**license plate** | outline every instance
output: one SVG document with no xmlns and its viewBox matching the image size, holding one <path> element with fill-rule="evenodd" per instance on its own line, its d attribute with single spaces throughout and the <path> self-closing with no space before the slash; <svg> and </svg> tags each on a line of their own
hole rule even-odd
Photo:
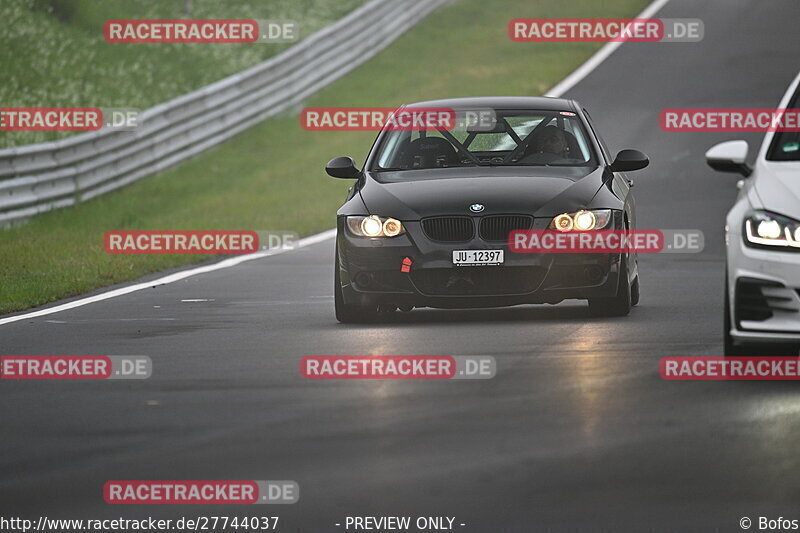
<svg viewBox="0 0 800 533">
<path fill-rule="evenodd" d="M 503 264 L 504 260 L 504 250 L 457 250 L 453 252 L 452 261 L 454 266 L 486 266 Z"/>
</svg>

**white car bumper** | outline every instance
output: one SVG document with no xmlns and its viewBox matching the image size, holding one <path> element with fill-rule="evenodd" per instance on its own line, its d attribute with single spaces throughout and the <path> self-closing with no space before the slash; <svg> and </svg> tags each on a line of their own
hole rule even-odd
<svg viewBox="0 0 800 533">
<path fill-rule="evenodd" d="M 730 333 L 734 340 L 748 342 L 791 342 L 800 343 L 800 270 L 800 253 L 786 252 L 745 246 L 741 235 L 730 232 L 728 236 L 728 286 L 732 327 Z"/>
</svg>

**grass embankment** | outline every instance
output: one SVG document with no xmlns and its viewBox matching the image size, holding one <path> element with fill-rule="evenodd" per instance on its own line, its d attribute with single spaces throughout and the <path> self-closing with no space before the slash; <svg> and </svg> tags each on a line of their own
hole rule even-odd
<svg viewBox="0 0 800 533">
<path fill-rule="evenodd" d="M 125 189 L 72 208 L 38 216 L 25 226 L 0 233 L 0 313 L 20 310 L 160 270 L 202 260 L 205 256 L 154 255 L 150 256 L 110 256 L 102 250 L 102 236 L 106 230 L 139 229 L 224 229 L 291 230 L 304 235 L 330 228 L 349 182 L 327 178 L 322 167 L 331 157 L 347 154 L 362 163 L 374 137 L 373 133 L 306 132 L 300 127 L 297 115 L 271 119 L 187 163 Z M 580 17 L 633 17 L 647 4 L 647 0 L 572 0 L 461 0 L 434 13 L 382 53 L 306 102 L 310 106 L 391 106 L 410 101 L 457 96 L 542 94 L 586 60 L 601 45 L 594 43 L 514 43 L 506 36 L 509 18 Z"/>
<path fill-rule="evenodd" d="M 4 107 L 31 106 L 123 107 L 145 109 L 199 88 L 261 62 L 292 44 L 108 44 L 102 37 L 103 22 L 112 19 L 219 19 L 293 19 L 299 21 L 302 38 L 340 18 L 367 0 L 189 0 L 154 1 L 150 0 L 1 0 L 0 19 L 4 22 L 0 37 L 0 104 Z M 0 148 L 57 139 L 72 134 L 49 132 L 0 132 Z"/>
</svg>

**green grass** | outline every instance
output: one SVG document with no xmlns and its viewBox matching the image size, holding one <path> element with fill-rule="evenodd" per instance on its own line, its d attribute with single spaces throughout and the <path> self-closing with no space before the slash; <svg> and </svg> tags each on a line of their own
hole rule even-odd
<svg viewBox="0 0 800 533">
<path fill-rule="evenodd" d="M 110 19 L 184 19 L 184 0 L 1 0 L 0 18 L 3 22 L 3 31 L 0 37 L 0 63 L 2 70 L 0 89 L 0 103 L 3 107 L 24 106 L 64 106 L 148 108 L 206 85 L 254 65 L 287 48 L 291 44 L 108 44 L 102 37 L 103 22 Z M 298 21 L 302 38 L 340 18 L 366 0 L 192 0 L 190 18 L 204 19 L 223 18 L 290 19 Z M 71 134 L 51 132 L 0 132 L 0 148 L 57 139 Z"/>
<path fill-rule="evenodd" d="M 0 233 L 0 312 L 16 311 L 209 257 L 172 255 L 133 256 L 109 255 L 103 251 L 102 236 L 106 230 L 141 229 L 223 229 L 290 230 L 305 235 L 333 227 L 337 210 L 350 182 L 327 178 L 322 167 L 332 156 L 350 155 L 362 163 L 375 134 L 302 131 L 296 115 L 271 119 L 185 164 L 111 194 L 72 208 L 37 216 L 27 225 Z M 310 106 L 391 106 L 415 100 L 461 96 L 496 95 L 535 95 L 543 93 L 587 59 L 601 45 L 581 43 L 513 43 L 506 35 L 506 24 L 511 17 L 635 17 L 648 0 L 532 0 L 462 0 L 433 14 L 380 54 L 306 103 Z"/>
</svg>

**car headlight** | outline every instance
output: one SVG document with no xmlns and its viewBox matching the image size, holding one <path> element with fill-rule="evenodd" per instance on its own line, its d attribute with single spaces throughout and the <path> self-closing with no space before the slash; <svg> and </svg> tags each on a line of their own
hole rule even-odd
<svg viewBox="0 0 800 533">
<path fill-rule="evenodd" d="M 791 218 L 764 211 L 754 211 L 747 215 L 744 222 L 744 231 L 745 243 L 752 247 L 780 247 L 789 249 L 800 250 L 800 222 Z"/>
<path fill-rule="evenodd" d="M 374 215 L 368 216 L 348 216 L 345 223 L 352 234 L 359 237 L 394 237 L 399 235 L 405 233 L 405 229 L 400 221 L 390 217 L 381 217 Z"/>
<path fill-rule="evenodd" d="M 594 210 L 582 210 L 575 212 L 567 213 L 563 213 L 555 217 L 551 222 L 547 229 L 554 229 L 562 232 L 577 231 L 587 231 L 591 230 L 602 229 L 609 225 L 612 218 L 612 213 L 610 209 L 598 209 Z"/>
</svg>

